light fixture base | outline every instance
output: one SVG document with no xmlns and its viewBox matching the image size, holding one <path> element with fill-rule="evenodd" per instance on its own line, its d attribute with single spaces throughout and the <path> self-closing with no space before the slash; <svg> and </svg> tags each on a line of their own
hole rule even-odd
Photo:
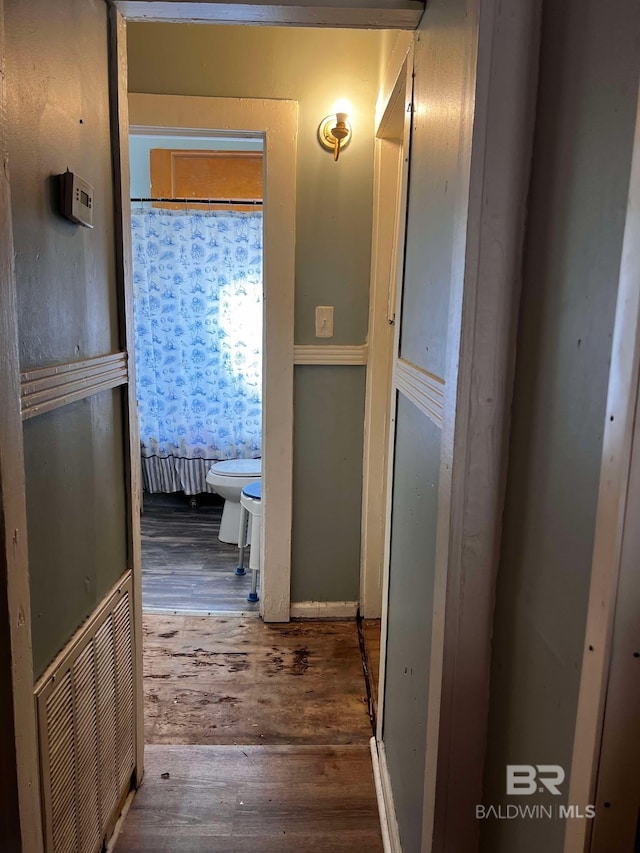
<svg viewBox="0 0 640 853">
<path fill-rule="evenodd" d="M 318 130 L 318 138 L 321 145 L 329 151 L 335 151 L 336 139 L 332 132 L 337 123 L 337 119 L 336 114 L 332 114 L 323 119 Z M 352 136 L 352 130 L 350 122 L 346 121 L 345 124 L 347 130 L 347 134 L 340 142 L 340 150 L 344 149 L 350 143 Z"/>
</svg>

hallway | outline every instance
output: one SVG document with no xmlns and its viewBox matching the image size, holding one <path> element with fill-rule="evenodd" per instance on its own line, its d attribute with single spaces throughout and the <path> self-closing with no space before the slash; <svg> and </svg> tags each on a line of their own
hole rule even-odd
<svg viewBox="0 0 640 853">
<path fill-rule="evenodd" d="M 174 853 L 215 853 L 225 851 L 348 851 L 382 851 L 382 843 L 368 740 L 372 730 L 357 625 L 353 622 L 297 622 L 269 625 L 256 618 L 222 618 L 148 615 L 144 616 L 146 768 L 144 782 L 134 800 L 115 848 L 116 853 L 163 851 Z M 374 643 L 376 622 L 363 631 Z M 375 646 L 365 656 L 370 660 L 376 653 Z"/>
</svg>

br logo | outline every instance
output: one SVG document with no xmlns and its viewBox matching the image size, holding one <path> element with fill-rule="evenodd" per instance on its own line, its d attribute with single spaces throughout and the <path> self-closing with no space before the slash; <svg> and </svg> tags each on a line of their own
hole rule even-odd
<svg viewBox="0 0 640 853">
<path fill-rule="evenodd" d="M 565 773 L 562 767 L 558 765 L 507 765 L 506 795 L 531 795 L 544 792 L 545 790 L 554 795 L 561 795 L 559 788 L 565 778 Z"/>
</svg>

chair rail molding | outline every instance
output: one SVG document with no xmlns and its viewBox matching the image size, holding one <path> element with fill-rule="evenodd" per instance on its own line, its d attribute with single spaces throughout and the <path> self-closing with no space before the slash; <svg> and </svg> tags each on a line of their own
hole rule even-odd
<svg viewBox="0 0 640 853">
<path fill-rule="evenodd" d="M 111 389 L 128 382 L 128 361 L 126 353 L 120 352 L 74 362 L 66 363 L 21 372 L 20 377 L 21 408 L 23 420 L 51 411 L 104 390 Z"/>
<path fill-rule="evenodd" d="M 367 365 L 367 344 L 363 345 L 295 345 L 294 350 L 294 364 L 299 365 Z"/>
<path fill-rule="evenodd" d="M 444 380 L 434 376 L 411 363 L 403 359 L 398 359 L 395 368 L 395 387 L 425 414 L 437 427 L 442 428 L 443 422 L 445 387 Z"/>
</svg>

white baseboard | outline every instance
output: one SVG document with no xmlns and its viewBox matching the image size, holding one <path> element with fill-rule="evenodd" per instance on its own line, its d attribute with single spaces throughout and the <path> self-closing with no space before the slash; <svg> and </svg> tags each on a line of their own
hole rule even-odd
<svg viewBox="0 0 640 853">
<path fill-rule="evenodd" d="M 402 850 L 393 797 L 384 744 L 372 737 L 370 741 L 375 786 L 383 841 L 384 853 L 402 853 Z"/>
<path fill-rule="evenodd" d="M 225 610 L 183 609 L 152 607 L 143 607 L 143 616 L 150 615 L 173 616 L 184 616 L 224 618 L 236 617 L 239 618 L 246 618 L 252 616 L 259 616 L 258 608 L 249 610 Z"/>
<path fill-rule="evenodd" d="M 124 823 L 136 794 L 136 790 L 131 790 L 126 799 L 116 823 L 112 834 L 106 845 L 105 853 L 114 853 L 117 842 L 122 830 Z"/>
<path fill-rule="evenodd" d="M 290 608 L 290 614 L 292 618 L 307 619 L 355 619 L 357 614 L 358 606 L 358 601 L 341 601 L 329 602 L 306 601 L 302 602 L 292 602 Z"/>
</svg>

